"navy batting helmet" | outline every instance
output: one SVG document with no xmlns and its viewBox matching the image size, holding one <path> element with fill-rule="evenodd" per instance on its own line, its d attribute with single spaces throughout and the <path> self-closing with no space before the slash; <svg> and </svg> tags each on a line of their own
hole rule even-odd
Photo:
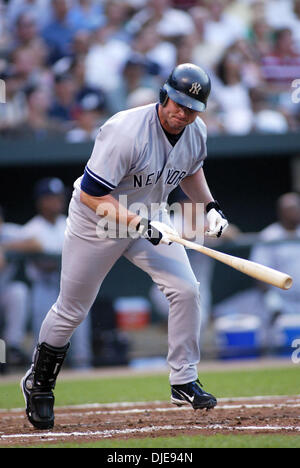
<svg viewBox="0 0 300 468">
<path fill-rule="evenodd" d="M 206 109 L 207 103 L 211 88 L 211 81 L 207 73 L 200 67 L 193 64 L 185 63 L 175 67 L 160 91 L 160 103 L 164 106 L 169 98 L 179 104 L 196 111 L 202 112 Z"/>
</svg>

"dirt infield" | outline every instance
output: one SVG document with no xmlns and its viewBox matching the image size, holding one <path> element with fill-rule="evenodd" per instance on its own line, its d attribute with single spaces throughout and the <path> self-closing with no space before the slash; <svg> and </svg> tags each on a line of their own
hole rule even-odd
<svg viewBox="0 0 300 468">
<path fill-rule="evenodd" d="M 99 404 L 82 406 L 57 408 L 55 426 L 52 431 L 38 431 L 33 429 L 24 416 L 24 410 L 0 410 L 0 447 L 17 445 L 21 446 L 68 441 L 70 443 L 106 439 L 122 439 L 182 435 L 243 433 L 260 434 L 264 433 L 291 434 L 300 434 L 300 395 L 293 397 L 261 397 L 233 399 L 221 399 L 215 409 L 211 411 L 195 411 L 188 407 L 179 408 L 168 403 L 159 401 L 146 403 Z"/>
</svg>

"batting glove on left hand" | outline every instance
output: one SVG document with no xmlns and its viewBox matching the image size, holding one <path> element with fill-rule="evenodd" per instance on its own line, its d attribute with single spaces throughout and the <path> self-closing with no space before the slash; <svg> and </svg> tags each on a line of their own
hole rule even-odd
<svg viewBox="0 0 300 468">
<path fill-rule="evenodd" d="M 207 214 L 207 218 L 209 225 L 207 232 L 206 230 L 206 235 L 210 237 L 215 237 L 219 238 L 224 232 L 228 226 L 228 222 L 217 201 L 215 201 L 208 204 L 206 208 Z"/>
<path fill-rule="evenodd" d="M 172 228 L 166 224 L 158 221 L 151 221 L 145 218 L 141 220 L 136 229 L 141 235 L 143 237 L 152 243 L 153 245 L 164 244 L 170 245 L 172 242 L 168 238 L 168 234 L 172 234 L 176 236 L 180 235 Z"/>
</svg>

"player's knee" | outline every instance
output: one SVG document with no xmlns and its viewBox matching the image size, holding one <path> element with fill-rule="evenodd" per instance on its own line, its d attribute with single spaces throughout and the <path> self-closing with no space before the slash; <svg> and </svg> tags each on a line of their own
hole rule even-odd
<svg viewBox="0 0 300 468">
<path fill-rule="evenodd" d="M 86 311 L 82 311 L 78 312 L 77 310 L 77 314 L 74 316 L 73 314 L 70 318 L 71 323 L 72 321 L 73 326 L 77 328 L 86 318 L 88 313 Z"/>
<path fill-rule="evenodd" d="M 70 307 L 72 306 L 67 307 L 61 304 L 57 304 L 57 313 L 60 317 L 60 319 L 64 322 L 66 327 L 72 329 L 74 329 L 78 327 L 85 319 L 88 313 L 85 309 L 77 306 L 78 307 Z"/>
<path fill-rule="evenodd" d="M 182 302 L 197 302 L 200 300 L 199 287 L 199 283 L 196 281 L 193 281 L 189 282 L 184 282 L 180 283 L 180 286 L 176 289 L 172 295 L 174 299 L 174 300 Z"/>
<path fill-rule="evenodd" d="M 188 299 L 198 301 L 200 297 L 199 288 L 199 283 L 195 281 L 188 284 L 183 288 L 183 294 L 186 299 Z"/>
</svg>

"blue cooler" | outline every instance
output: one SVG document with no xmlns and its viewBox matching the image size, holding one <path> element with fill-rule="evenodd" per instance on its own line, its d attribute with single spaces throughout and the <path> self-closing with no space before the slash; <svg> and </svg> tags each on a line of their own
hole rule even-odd
<svg viewBox="0 0 300 468">
<path fill-rule="evenodd" d="M 278 355 L 285 356 L 291 356 L 294 350 L 292 344 L 294 340 L 300 339 L 300 312 L 299 315 L 293 314 L 285 315 L 281 316 L 276 320 L 273 331 L 274 338 L 274 342 Z"/>
<path fill-rule="evenodd" d="M 260 353 L 261 343 L 261 329 L 262 325 L 261 321 L 257 316 L 238 314 L 222 317 L 215 320 L 214 328 L 216 344 L 218 356 L 221 359 L 229 359 L 252 358 L 258 357 Z"/>
</svg>

